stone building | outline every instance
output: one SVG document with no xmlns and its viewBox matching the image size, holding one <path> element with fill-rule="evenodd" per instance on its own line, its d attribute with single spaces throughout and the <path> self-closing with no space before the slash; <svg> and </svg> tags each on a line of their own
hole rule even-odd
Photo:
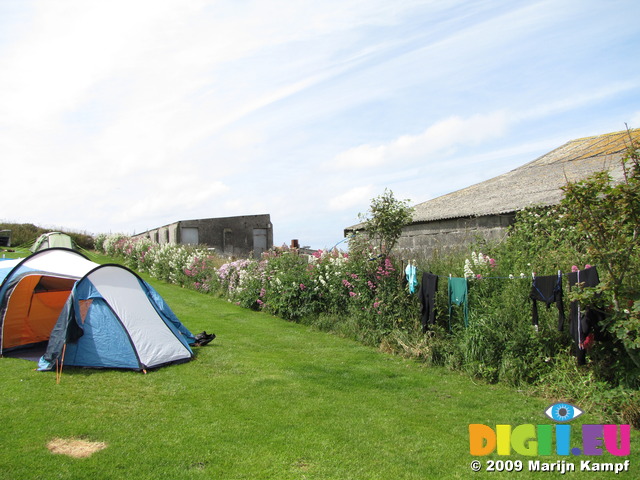
<svg viewBox="0 0 640 480">
<path fill-rule="evenodd" d="M 150 238 L 153 242 L 162 244 L 166 243 L 190 245 L 203 245 L 213 249 L 221 255 L 240 257 L 260 256 L 262 252 L 269 250 L 273 245 L 273 228 L 269 214 L 227 217 L 189 220 L 182 220 L 137 234 L 134 238 Z"/>
<path fill-rule="evenodd" d="M 411 223 L 404 228 L 396 249 L 410 255 L 429 257 L 436 250 L 443 252 L 461 248 L 477 240 L 498 241 L 506 235 L 509 226 L 513 224 L 516 212 L 531 206 L 550 206 L 558 204 L 564 195 L 561 189 L 568 181 L 579 181 L 598 171 L 608 170 L 614 179 L 620 181 L 623 177 L 621 161 L 631 143 L 631 138 L 640 143 L 640 128 L 573 140 L 531 162 L 499 176 L 416 205 Z M 363 228 L 359 224 L 345 229 L 345 236 Z"/>
</svg>

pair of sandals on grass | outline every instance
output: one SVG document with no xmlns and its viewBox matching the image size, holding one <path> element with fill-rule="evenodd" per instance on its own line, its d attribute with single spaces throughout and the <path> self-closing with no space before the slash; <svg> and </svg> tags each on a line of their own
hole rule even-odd
<svg viewBox="0 0 640 480">
<path fill-rule="evenodd" d="M 212 333 L 213 334 L 208 334 L 204 331 L 194 336 L 195 337 L 195 341 L 194 346 L 204 346 L 211 342 L 212 340 L 216 338 L 216 335 Z"/>
</svg>

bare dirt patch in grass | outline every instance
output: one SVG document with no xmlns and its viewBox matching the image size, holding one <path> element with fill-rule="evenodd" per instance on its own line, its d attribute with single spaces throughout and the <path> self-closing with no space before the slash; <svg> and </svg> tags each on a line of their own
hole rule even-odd
<svg viewBox="0 0 640 480">
<path fill-rule="evenodd" d="M 72 438 L 68 439 L 59 438 L 55 438 L 47 444 L 47 448 L 54 454 L 61 454 L 70 456 L 74 458 L 84 458 L 88 457 L 94 453 L 107 447 L 107 444 L 103 442 L 93 442 L 81 439 Z"/>
</svg>

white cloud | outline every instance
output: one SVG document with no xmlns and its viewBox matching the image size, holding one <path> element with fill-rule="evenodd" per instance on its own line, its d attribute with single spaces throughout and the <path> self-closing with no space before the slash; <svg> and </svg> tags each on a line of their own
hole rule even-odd
<svg viewBox="0 0 640 480">
<path fill-rule="evenodd" d="M 372 185 L 366 185 L 364 186 L 354 187 L 341 194 L 330 199 L 329 204 L 329 209 L 333 211 L 337 211 L 349 209 L 367 202 L 371 198 L 374 188 Z"/>
<path fill-rule="evenodd" d="M 458 116 L 453 116 L 436 123 L 417 135 L 403 135 L 388 143 L 376 146 L 365 144 L 340 153 L 327 165 L 331 167 L 339 167 L 343 169 L 358 169 L 375 167 L 401 160 L 405 163 L 420 159 L 426 161 L 430 155 L 447 152 L 462 146 L 475 145 L 504 136 L 509 126 L 509 118 L 505 111 L 499 111 L 484 115 L 475 115 L 465 118 Z"/>
<path fill-rule="evenodd" d="M 606 85 L 577 92 L 563 98 L 553 101 L 549 101 L 538 105 L 534 105 L 514 115 L 514 120 L 520 122 L 541 119 L 569 111 L 575 110 L 582 107 L 595 105 L 608 99 L 614 98 L 627 92 L 631 92 L 640 88 L 640 81 L 636 80 L 634 81 L 617 81 Z"/>
<path fill-rule="evenodd" d="M 154 187 L 145 189 L 145 194 L 138 199 L 127 196 L 115 202 L 122 208 L 112 216 L 112 220 L 119 223 L 142 223 L 148 218 L 168 217 L 177 220 L 189 215 L 182 212 L 188 212 L 202 204 L 210 204 L 217 198 L 229 191 L 229 187 L 218 181 L 208 184 L 186 176 L 179 178 L 170 175 L 168 178 L 154 182 Z"/>
<path fill-rule="evenodd" d="M 85 99 L 91 88 L 106 78 L 113 76 L 114 70 L 130 61 L 130 47 L 146 42 L 145 35 L 153 25 L 166 17 L 169 5 L 165 2 L 155 2 L 152 9 L 138 2 L 121 2 L 96 3 L 62 1 L 58 2 L 46 2 L 40 6 L 30 24 L 15 41 L 14 45 L 0 61 L 0 70 L 11 73 L 0 78 L 0 111 L 4 120 L 11 119 L 11 124 L 29 127 L 49 125 L 65 112 L 69 112 Z"/>
<path fill-rule="evenodd" d="M 352 148 L 344 152 L 339 153 L 330 164 L 331 167 L 335 166 L 344 169 L 350 169 L 369 168 L 376 167 L 384 163 L 388 159 L 390 147 L 387 145 L 380 145 L 374 146 L 365 144 L 357 147 Z"/>
</svg>

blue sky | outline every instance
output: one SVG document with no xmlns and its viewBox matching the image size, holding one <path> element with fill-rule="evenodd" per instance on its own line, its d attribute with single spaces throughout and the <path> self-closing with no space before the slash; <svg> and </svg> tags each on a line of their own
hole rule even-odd
<svg viewBox="0 0 640 480">
<path fill-rule="evenodd" d="M 295 239 L 314 248 L 330 247 L 341 240 L 344 228 L 357 222 L 359 212 L 366 212 L 371 198 L 390 188 L 396 197 L 416 204 L 511 170 L 575 138 L 640 127 L 640 3 L 636 0 L 471 1 L 353 0 L 294 1 L 112 0 L 108 2 L 0 0 L 0 154 L 3 176 L 3 203 L 0 219 L 92 232 L 139 232 L 177 220 L 271 213 L 276 245 Z"/>
</svg>

